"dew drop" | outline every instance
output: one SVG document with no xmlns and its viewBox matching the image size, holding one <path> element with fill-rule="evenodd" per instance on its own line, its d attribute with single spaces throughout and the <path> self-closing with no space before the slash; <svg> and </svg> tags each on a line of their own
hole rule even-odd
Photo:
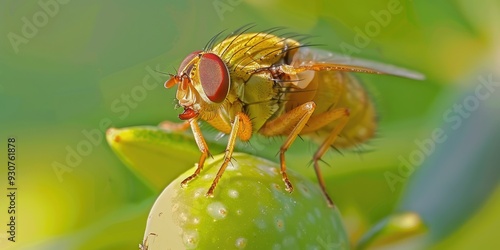
<svg viewBox="0 0 500 250">
<path fill-rule="evenodd" d="M 239 249 L 244 249 L 246 247 L 247 243 L 247 239 L 242 237 L 241 237 L 237 239 L 235 243 L 235 246 Z"/>
<path fill-rule="evenodd" d="M 199 240 L 199 236 L 197 231 L 185 231 L 183 234 L 183 241 L 185 246 L 189 249 L 196 248 L 198 244 Z"/>
<path fill-rule="evenodd" d="M 205 190 L 204 188 L 201 188 L 197 189 L 194 193 L 194 195 L 193 195 L 195 199 L 201 197 L 203 197 L 203 192 L 204 194 Z"/>
<path fill-rule="evenodd" d="M 284 220 L 280 218 L 276 218 L 275 221 L 275 225 L 277 229 L 279 232 L 283 232 L 285 229 L 285 227 Z"/>
<path fill-rule="evenodd" d="M 188 218 L 186 214 L 186 213 L 183 212 L 179 214 L 179 217 L 182 222 L 186 222 Z"/>
<path fill-rule="evenodd" d="M 276 168 L 267 166 L 268 165 L 257 165 L 257 168 L 261 170 L 268 175 L 272 177 L 276 176 L 278 173 Z"/>
<path fill-rule="evenodd" d="M 235 199 L 238 198 L 239 194 L 239 192 L 237 190 L 231 189 L 228 191 L 228 194 L 230 197 Z"/>
<path fill-rule="evenodd" d="M 203 175 L 203 179 L 208 180 L 210 180 L 214 178 L 215 177 L 214 174 L 206 173 L 208 174 Z"/>
<path fill-rule="evenodd" d="M 194 217 L 193 220 L 193 224 L 199 224 L 200 220 L 198 217 Z"/>
<path fill-rule="evenodd" d="M 227 215 L 227 210 L 225 206 L 220 202 L 213 202 L 207 206 L 207 211 L 211 217 L 217 220 L 218 219 L 224 219 Z"/>
</svg>

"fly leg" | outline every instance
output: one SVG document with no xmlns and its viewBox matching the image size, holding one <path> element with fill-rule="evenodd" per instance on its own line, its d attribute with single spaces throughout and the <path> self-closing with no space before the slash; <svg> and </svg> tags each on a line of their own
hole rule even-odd
<svg viewBox="0 0 500 250">
<path fill-rule="evenodd" d="M 326 190 L 326 186 L 321 172 L 319 166 L 319 161 L 323 155 L 327 152 L 349 120 L 350 113 L 348 108 L 338 108 L 338 109 L 334 109 L 318 115 L 316 115 L 308 120 L 312 127 L 305 127 L 303 132 L 305 133 L 314 131 L 313 124 L 328 123 L 336 120 L 340 121 L 338 123 L 331 132 L 328 136 L 322 143 L 315 153 L 313 157 L 313 163 L 315 171 L 319 184 L 324 195 L 327 200 L 329 206 L 333 208 L 334 204 L 332 200 L 329 196 Z"/>
<path fill-rule="evenodd" d="M 204 138 L 201 132 L 200 128 L 198 124 L 197 119 L 190 119 L 189 122 L 196 142 L 198 147 L 201 152 L 201 155 L 196 169 L 194 173 L 182 181 L 181 184 L 182 187 L 186 186 L 190 181 L 197 177 L 203 168 L 203 167 L 205 160 L 209 154 L 209 152 L 208 147 Z"/>
<path fill-rule="evenodd" d="M 280 116 L 274 120 L 267 123 L 261 128 L 260 132 L 264 135 L 270 136 L 279 135 L 288 135 L 284 143 L 280 148 L 280 162 L 282 178 L 285 184 L 285 189 L 289 192 L 293 192 L 293 187 L 286 174 L 285 153 L 305 126 L 315 109 L 316 105 L 315 103 L 311 101 L 303 104 L 295 108 Z"/>
<path fill-rule="evenodd" d="M 205 196 L 212 197 L 213 193 L 217 185 L 225 170 L 232 158 L 232 156 L 236 142 L 236 138 L 240 137 L 239 138 L 245 141 L 250 139 L 251 133 L 251 122 L 247 115 L 242 113 L 238 113 L 233 121 L 231 131 L 229 135 L 228 142 L 226 148 L 223 162 L 217 173 L 217 174 L 213 181 L 211 186 Z"/>
</svg>

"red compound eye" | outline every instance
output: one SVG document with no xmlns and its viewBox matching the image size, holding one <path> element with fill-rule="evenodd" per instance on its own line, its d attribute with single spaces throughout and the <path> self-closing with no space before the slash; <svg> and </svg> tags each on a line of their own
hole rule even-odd
<svg viewBox="0 0 500 250">
<path fill-rule="evenodd" d="M 179 69 L 180 73 L 182 73 L 185 69 L 185 68 L 190 61 L 201 53 L 201 51 L 197 51 L 193 52 L 186 57 L 181 63 Z"/>
<path fill-rule="evenodd" d="M 170 88 L 179 83 L 183 83 L 183 75 L 182 75 L 186 69 L 185 69 L 188 64 L 189 63 L 190 63 L 192 59 L 199 55 L 202 52 L 200 51 L 195 51 L 190 54 L 181 62 L 178 75 L 171 75 L 171 78 L 165 82 L 165 86 L 166 88 Z M 185 73 L 189 74 L 189 72 L 187 72 Z"/>
<path fill-rule="evenodd" d="M 212 53 L 204 53 L 200 59 L 198 67 L 198 72 L 201 85 L 205 93 L 209 100 L 213 102 L 218 103 L 222 102 L 226 97 L 229 91 L 230 79 L 229 73 L 227 68 L 225 64 L 220 57 Z"/>
</svg>

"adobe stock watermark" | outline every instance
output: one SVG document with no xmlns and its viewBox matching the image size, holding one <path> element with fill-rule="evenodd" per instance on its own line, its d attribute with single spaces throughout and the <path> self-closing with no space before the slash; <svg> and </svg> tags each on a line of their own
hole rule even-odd
<svg viewBox="0 0 500 250">
<path fill-rule="evenodd" d="M 214 0 L 212 3 L 213 6 L 221 22 L 222 20 L 223 22 L 225 13 L 234 11 L 237 6 L 241 4 L 245 0 Z"/>
<path fill-rule="evenodd" d="M 38 34 L 39 30 L 46 26 L 51 21 L 49 20 L 53 18 L 59 13 L 61 6 L 66 4 L 70 2 L 70 0 L 39 0 L 37 5 L 41 8 L 31 16 L 31 18 L 24 16 L 21 18 L 22 24 L 21 29 L 19 34 L 14 32 L 10 32 L 6 35 L 16 55 L 19 51 L 20 44 L 28 44 L 30 40 L 34 38 Z"/>
<path fill-rule="evenodd" d="M 63 182 L 65 174 L 71 172 L 83 162 L 84 158 L 89 156 L 97 146 L 101 144 L 104 140 L 106 130 L 110 127 L 114 120 L 124 120 L 130 115 L 130 111 L 138 107 L 140 103 L 146 99 L 148 92 L 154 90 L 159 86 L 163 86 L 164 80 L 159 75 L 160 65 L 156 65 L 156 71 L 149 66 L 145 67 L 146 74 L 143 78 L 141 83 L 133 87 L 130 91 L 122 93 L 119 98 L 117 98 L 111 102 L 110 110 L 118 116 L 116 117 L 103 117 L 96 126 L 89 130 L 85 129 L 81 131 L 82 140 L 72 145 L 65 146 L 66 154 L 64 161 L 54 161 L 51 165 L 56 176 L 59 182 Z"/>
<path fill-rule="evenodd" d="M 414 140 L 416 148 L 405 157 L 401 155 L 398 156 L 399 165 L 396 171 L 387 171 L 383 174 L 391 191 L 394 192 L 398 184 L 403 184 L 414 172 L 416 167 L 423 163 L 425 159 L 434 153 L 437 145 L 445 142 L 448 138 L 446 131 L 441 128 L 435 128 L 427 138 Z M 491 97 L 492 93 L 496 91 L 500 86 L 500 82 L 494 81 L 492 73 L 486 77 L 482 76 L 478 77 L 479 84 L 474 88 L 474 93 L 467 96 L 457 103 L 454 103 L 452 108 L 447 109 L 443 114 L 443 121 L 447 124 L 451 125 L 452 130 L 456 130 L 460 128 L 464 120 L 469 118 L 472 112 L 476 111 L 481 104 L 481 102 L 486 100 Z"/>
<path fill-rule="evenodd" d="M 371 9 L 370 14 L 373 18 L 364 25 L 363 29 L 356 26 L 353 29 L 356 33 L 353 39 L 353 43 L 341 42 L 340 47 L 343 53 L 341 55 L 331 54 L 338 57 L 337 60 L 349 64 L 352 54 L 357 54 L 361 53 L 362 49 L 366 47 L 371 43 L 372 39 L 376 37 L 381 33 L 382 29 L 388 26 L 392 20 L 393 16 L 401 13 L 403 10 L 400 0 L 389 0 L 387 3 L 386 8 L 378 11 L 372 10 Z M 269 140 L 260 136 L 257 140 L 252 141 L 252 145 L 255 149 L 260 150 L 264 149 L 269 144 Z M 217 0 L 213 3 L 221 1 Z"/>
<path fill-rule="evenodd" d="M 344 42 L 346 41 L 341 42 L 339 46 L 342 53 L 342 57 L 341 60 L 345 60 L 345 63 L 348 63 L 351 58 L 352 54 L 360 54 L 364 48 L 366 48 L 372 41 L 375 37 L 379 36 L 382 31 L 382 29 L 387 27 L 391 22 L 393 20 L 393 16 L 400 14 L 403 10 L 400 0 L 389 0 L 387 3 L 386 8 L 378 11 L 372 10 L 369 12 L 373 19 L 369 21 L 362 27 L 355 26 L 353 29 L 355 33 L 352 43 Z"/>
</svg>

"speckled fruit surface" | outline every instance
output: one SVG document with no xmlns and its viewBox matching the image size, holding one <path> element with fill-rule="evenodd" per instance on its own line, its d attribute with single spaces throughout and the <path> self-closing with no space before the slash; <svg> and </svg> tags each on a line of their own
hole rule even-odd
<svg viewBox="0 0 500 250">
<path fill-rule="evenodd" d="M 308 249 L 349 249 L 349 244 L 338 209 L 328 207 L 318 185 L 290 170 L 288 171 L 289 177 L 295 189 L 291 194 L 286 191 L 279 172 L 279 166 L 274 162 L 244 154 L 234 153 L 232 163 L 227 168 L 212 197 L 204 196 L 222 162 L 222 155 L 215 156 L 213 160 L 208 161 L 200 176 L 185 187 L 181 187 L 180 182 L 195 170 L 189 170 L 171 183 L 157 199 L 150 212 L 142 245 L 142 249 Z"/>
</svg>

